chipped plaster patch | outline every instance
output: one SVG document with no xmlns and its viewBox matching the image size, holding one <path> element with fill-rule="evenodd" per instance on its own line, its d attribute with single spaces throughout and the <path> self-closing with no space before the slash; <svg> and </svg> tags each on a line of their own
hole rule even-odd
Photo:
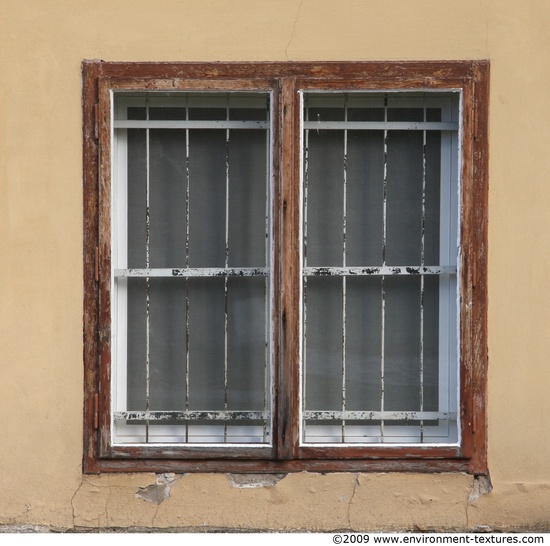
<svg viewBox="0 0 550 546">
<path fill-rule="evenodd" d="M 470 502 L 474 502 L 482 496 L 491 492 L 493 488 L 489 475 L 478 475 L 473 477 L 474 478 L 468 500 Z"/>
<path fill-rule="evenodd" d="M 171 489 L 176 480 L 183 476 L 177 476 L 173 473 L 156 474 L 156 483 L 145 487 L 140 487 L 136 493 L 135 496 L 145 501 L 159 505 L 170 496 Z"/>
<path fill-rule="evenodd" d="M 250 488 L 271 487 L 277 484 L 281 480 L 287 476 L 287 474 L 228 474 L 227 477 L 232 487 L 241 488 Z"/>
</svg>

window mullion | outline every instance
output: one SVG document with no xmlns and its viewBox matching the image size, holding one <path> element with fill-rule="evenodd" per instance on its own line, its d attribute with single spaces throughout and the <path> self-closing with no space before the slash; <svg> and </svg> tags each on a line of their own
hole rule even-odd
<svg viewBox="0 0 550 546">
<path fill-rule="evenodd" d="M 280 238 L 281 243 L 280 262 L 280 284 L 281 288 L 280 311 L 281 318 L 279 371 L 277 455 L 279 459 L 296 459 L 299 440 L 300 389 L 301 329 L 300 324 L 301 272 L 300 226 L 301 218 L 300 163 L 301 156 L 300 119 L 301 98 L 296 92 L 296 80 L 292 78 L 281 79 L 280 130 L 281 145 L 280 167 L 281 189 Z"/>
</svg>

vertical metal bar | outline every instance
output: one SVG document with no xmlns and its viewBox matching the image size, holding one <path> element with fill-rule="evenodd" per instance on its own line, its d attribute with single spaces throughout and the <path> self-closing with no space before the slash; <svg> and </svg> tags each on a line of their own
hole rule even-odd
<svg viewBox="0 0 550 546">
<path fill-rule="evenodd" d="M 424 411 L 424 307 L 425 285 L 425 277 L 421 274 L 420 283 L 420 354 L 420 412 Z M 423 130 L 422 165 L 422 200 L 421 223 L 421 266 L 425 265 L 425 238 L 426 216 L 426 141 L 427 137 L 426 130 Z M 424 96 L 423 113 L 423 121 L 427 122 L 426 99 Z M 424 434 L 424 425 L 422 420 L 420 423 L 420 441 L 423 442 Z"/>
<path fill-rule="evenodd" d="M 387 175 L 388 171 L 387 167 L 388 155 L 388 130 L 384 128 L 384 145 L 383 152 L 384 156 L 383 179 L 383 233 L 382 256 L 382 265 L 386 266 L 387 225 L 387 201 L 388 179 Z M 381 282 L 381 391 L 381 412 L 385 411 L 385 318 L 385 277 L 382 275 Z M 380 421 L 380 427 L 381 441 L 384 442 L 384 421 Z M 387 95 L 384 100 L 384 121 L 387 121 Z"/>
<path fill-rule="evenodd" d="M 304 130 L 304 147 L 303 184 L 304 184 L 303 193 L 303 268 L 307 267 L 307 261 L 308 213 L 308 199 L 309 165 L 309 130 Z M 307 277 L 303 274 L 303 325 L 302 358 L 303 362 L 302 381 L 302 411 L 306 410 L 306 406 L 307 352 Z M 302 441 L 306 441 L 306 427 L 305 422 L 302 425 Z M 309 107 L 305 106 L 305 117 L 307 122 L 309 119 Z"/>
<path fill-rule="evenodd" d="M 227 411 L 228 407 L 228 278 L 226 275 L 224 278 L 224 410 Z M 230 130 L 226 128 L 226 184 L 225 191 L 226 195 L 225 212 L 225 268 L 229 267 L 229 154 Z M 226 100 L 226 119 L 229 120 L 229 96 Z M 224 421 L 224 442 L 227 442 L 227 421 Z"/>
<path fill-rule="evenodd" d="M 150 130 L 146 128 L 146 219 L 145 217 L 146 225 L 146 268 L 150 269 Z M 146 279 L 146 411 L 150 411 L 150 279 L 148 276 Z M 149 440 L 149 423 L 147 420 L 146 425 L 146 444 Z M 149 120 L 149 107 L 148 100 L 146 97 L 146 119 Z"/>
<path fill-rule="evenodd" d="M 346 267 L 346 242 L 347 220 L 347 170 L 348 138 L 348 132 L 346 128 L 344 131 L 343 168 L 343 209 L 342 232 L 342 259 L 343 267 Z M 346 412 L 346 276 L 342 276 L 342 281 L 342 411 Z M 341 426 L 341 442 L 345 442 L 346 423 L 343 418 Z M 344 102 L 345 121 L 348 122 L 348 117 L 347 96 Z"/>
<path fill-rule="evenodd" d="M 189 268 L 190 264 L 189 247 L 190 249 L 190 140 L 190 131 L 186 128 L 186 217 L 185 262 L 186 268 Z M 185 279 L 186 319 L 186 345 L 185 349 L 186 353 L 186 382 L 185 405 L 186 412 L 190 410 L 190 317 L 190 310 L 189 306 L 190 302 L 190 280 L 188 276 Z M 186 422 L 185 429 L 186 442 L 189 442 L 189 424 Z M 185 109 L 187 121 L 189 118 L 189 114 L 188 99 L 186 99 L 186 104 Z"/>
<path fill-rule="evenodd" d="M 269 274 L 264 283 L 265 327 L 264 388 L 264 414 L 268 414 L 270 386 L 270 342 L 271 323 L 270 318 L 271 312 L 270 299 L 272 278 L 271 257 L 270 250 L 271 246 L 270 225 L 271 194 L 270 187 L 272 174 L 271 153 L 271 131 L 268 129 L 265 134 L 266 154 L 266 168 L 267 166 L 266 179 L 265 228 L 264 267 L 268 268 Z M 266 443 L 268 435 L 268 420 L 264 418 L 263 425 L 263 441 Z M 268 120 L 270 123 L 272 118 L 271 111 L 271 101 L 268 99 L 266 103 L 266 112 L 269 112 Z"/>
</svg>

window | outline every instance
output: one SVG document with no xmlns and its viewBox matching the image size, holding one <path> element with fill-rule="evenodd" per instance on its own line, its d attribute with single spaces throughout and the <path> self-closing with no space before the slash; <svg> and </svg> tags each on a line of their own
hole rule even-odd
<svg viewBox="0 0 550 546">
<path fill-rule="evenodd" d="M 88 472 L 131 470 L 231 471 L 356 470 L 485 470 L 487 127 L 488 67 L 487 62 L 395 63 L 135 64 L 84 62 L 85 366 L 85 467 Z"/>
</svg>

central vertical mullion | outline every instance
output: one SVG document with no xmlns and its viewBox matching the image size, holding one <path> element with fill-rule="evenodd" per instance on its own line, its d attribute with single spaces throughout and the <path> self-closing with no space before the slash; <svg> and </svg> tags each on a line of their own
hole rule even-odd
<svg viewBox="0 0 550 546">
<path fill-rule="evenodd" d="M 348 130 L 344 129 L 343 170 L 343 206 L 342 235 L 342 262 L 344 269 L 346 266 L 346 241 L 347 219 L 347 158 Z M 346 412 L 346 276 L 342 276 L 342 281 L 342 411 Z M 346 421 L 342 419 L 341 432 L 342 442 L 345 442 L 345 431 Z M 344 112 L 345 122 L 348 122 L 348 116 L 347 97 L 344 103 Z"/>
<path fill-rule="evenodd" d="M 300 392 L 301 354 L 302 346 L 300 321 L 301 317 L 300 301 L 302 293 L 301 284 L 302 270 L 300 261 L 302 252 L 300 241 L 301 229 L 301 200 L 300 177 L 301 144 L 302 140 L 300 118 L 301 94 L 297 92 L 296 78 L 290 77 L 280 80 L 281 89 L 280 118 L 280 182 L 281 186 L 280 213 L 280 234 L 279 238 L 281 245 L 280 258 L 280 364 L 278 378 L 278 396 L 277 457 L 282 460 L 297 458 L 298 454 L 301 415 L 300 406 Z"/>
<path fill-rule="evenodd" d="M 225 274 L 224 281 L 224 410 L 227 411 L 228 407 L 228 278 Z M 227 269 L 229 265 L 229 152 L 230 130 L 226 128 L 226 150 L 225 165 L 226 169 L 225 194 L 225 250 L 224 267 Z M 224 443 L 227 442 L 227 421 L 224 421 Z M 229 120 L 229 96 L 226 103 L 226 120 Z"/>
<path fill-rule="evenodd" d="M 150 269 L 150 130 L 146 128 L 146 206 L 145 217 L 146 227 L 145 231 L 146 261 L 146 268 Z M 146 411 L 150 411 L 150 279 L 148 276 L 146 279 L 146 367 Z M 146 420 L 146 444 L 149 440 L 149 422 Z M 149 120 L 149 105 L 147 97 L 146 100 L 146 119 Z"/>
<path fill-rule="evenodd" d="M 382 265 L 386 267 L 387 224 L 387 216 L 388 170 L 388 130 L 384 128 L 383 169 L 383 225 L 382 248 Z M 385 411 L 385 315 L 385 277 L 382 275 L 381 282 L 381 365 L 380 406 L 381 413 Z M 384 442 L 384 421 L 380 421 L 380 428 L 381 442 Z M 387 95 L 384 100 L 384 121 L 387 122 Z"/>
</svg>

